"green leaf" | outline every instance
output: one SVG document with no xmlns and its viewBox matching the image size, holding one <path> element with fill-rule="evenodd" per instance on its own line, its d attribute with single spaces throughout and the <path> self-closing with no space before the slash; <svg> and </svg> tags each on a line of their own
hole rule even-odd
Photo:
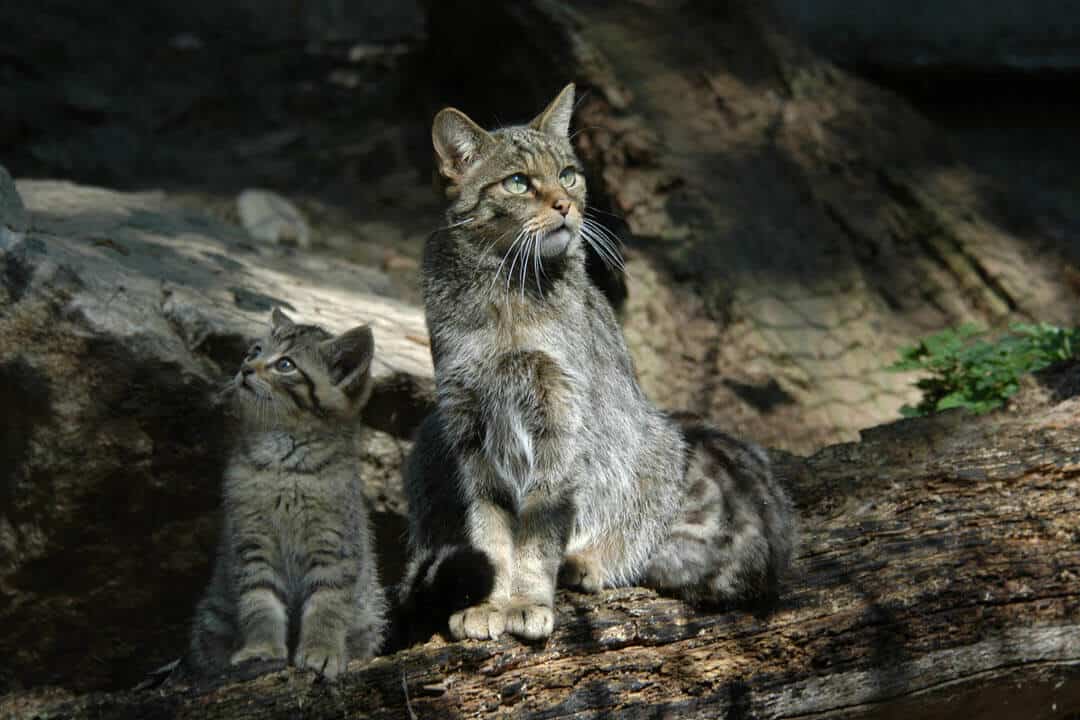
<svg viewBox="0 0 1080 720">
<path fill-rule="evenodd" d="M 1041 369 L 1055 362 L 1077 357 L 1080 346 L 1080 329 L 1064 329 L 1043 323 L 1013 323 L 1009 331 L 995 338 L 990 337 L 987 331 L 971 322 L 927 336 L 915 345 L 905 346 L 899 350 L 899 359 L 886 368 L 891 371 L 921 371 L 925 374 L 913 383 L 923 394 L 922 401 L 915 407 L 904 405 L 899 412 L 906 418 L 956 407 L 964 407 L 978 413 L 988 412 L 1002 406 L 1006 399 L 1018 391 L 1020 376 Z"/>
</svg>

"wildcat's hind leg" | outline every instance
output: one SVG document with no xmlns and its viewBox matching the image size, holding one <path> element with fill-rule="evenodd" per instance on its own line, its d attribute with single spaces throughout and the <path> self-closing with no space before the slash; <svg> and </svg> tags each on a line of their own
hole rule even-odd
<svg viewBox="0 0 1080 720">
<path fill-rule="evenodd" d="M 603 588 L 603 569 L 602 562 L 596 550 L 584 550 L 577 553 L 569 554 L 564 558 L 558 574 L 558 586 L 564 587 L 588 593 L 597 593 Z"/>
<path fill-rule="evenodd" d="M 645 573 L 645 583 L 660 590 L 674 593 L 688 600 L 718 604 L 746 602 L 774 595 L 781 575 L 787 567 L 793 550 L 795 527 L 791 502 L 773 476 L 767 455 L 755 445 L 739 441 L 703 424 L 687 423 L 684 428 L 689 447 L 684 505 L 668 535 L 655 551 Z"/>
</svg>

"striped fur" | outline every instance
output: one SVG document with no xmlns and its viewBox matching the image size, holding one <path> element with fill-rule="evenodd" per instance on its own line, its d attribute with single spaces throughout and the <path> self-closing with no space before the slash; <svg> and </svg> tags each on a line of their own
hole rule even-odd
<svg viewBox="0 0 1080 720">
<path fill-rule="evenodd" d="M 219 551 L 210 586 L 197 608 L 187 666 L 198 673 L 207 673 L 250 660 L 289 661 L 332 677 L 343 671 L 349 658 L 372 657 L 383 642 L 385 599 L 379 582 L 367 512 L 360 489 L 357 457 L 358 415 L 370 391 L 370 363 L 374 347 L 370 330 L 363 326 L 335 338 L 317 326 L 295 324 L 275 310 L 272 332 L 253 346 L 229 390 L 241 426 L 241 438 L 227 465 L 223 487 L 223 521 Z"/>
<path fill-rule="evenodd" d="M 585 275 L 585 244 L 619 259 L 585 217 L 585 179 L 563 184 L 559 175 L 579 166 L 567 133 L 574 92 L 571 85 L 531 124 L 487 133 L 457 110 L 443 110 L 435 119 L 433 137 L 448 198 L 447 227 L 430 238 L 424 251 L 423 290 L 438 392 L 438 409 L 422 426 L 405 472 L 410 508 L 410 549 L 417 569 L 398 592 L 401 599 L 432 585 L 450 586 L 433 568 L 448 547 L 477 549 L 487 557 L 490 591 L 464 608 L 449 608 L 449 630 L 454 637 L 493 638 L 505 631 L 531 639 L 551 633 L 556 580 L 587 590 L 644 582 L 699 600 L 728 602 L 766 594 L 788 561 L 794 530 L 791 505 L 771 475 L 764 452 L 708 428 L 676 420 L 655 408 L 642 394 L 622 332 L 609 303 Z M 518 174 L 528 179 L 526 192 L 518 192 Z"/>
</svg>

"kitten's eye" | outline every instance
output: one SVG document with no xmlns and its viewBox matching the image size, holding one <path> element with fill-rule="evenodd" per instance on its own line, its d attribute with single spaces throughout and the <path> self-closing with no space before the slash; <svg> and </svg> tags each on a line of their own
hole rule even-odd
<svg viewBox="0 0 1080 720">
<path fill-rule="evenodd" d="M 524 194 L 529 188 L 529 181 L 527 176 L 521 173 L 516 173 L 503 180 L 503 187 L 509 192 L 513 194 Z"/>
<path fill-rule="evenodd" d="M 558 180 L 563 187 L 568 189 L 577 184 L 578 178 L 578 173 L 574 167 L 566 167 L 560 174 Z"/>
<path fill-rule="evenodd" d="M 288 357 L 283 357 L 276 361 L 273 366 L 274 370 L 281 373 L 289 373 L 295 370 L 296 368 L 295 364 Z"/>
<path fill-rule="evenodd" d="M 246 359 L 253 360 L 258 357 L 262 353 L 262 349 L 260 345 L 256 344 L 249 350 Z"/>
</svg>

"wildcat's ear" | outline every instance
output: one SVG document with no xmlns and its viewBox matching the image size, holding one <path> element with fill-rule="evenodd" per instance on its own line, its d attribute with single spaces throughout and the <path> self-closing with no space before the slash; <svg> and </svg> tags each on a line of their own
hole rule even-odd
<svg viewBox="0 0 1080 720">
<path fill-rule="evenodd" d="M 574 108 L 575 90 L 575 85 L 571 82 L 557 96 L 530 124 L 530 128 L 552 135 L 563 138 L 569 137 L 569 127 Z"/>
<path fill-rule="evenodd" d="M 271 315 L 271 325 L 274 330 L 287 329 L 295 325 L 295 323 L 281 310 L 279 306 L 275 306 Z"/>
<path fill-rule="evenodd" d="M 482 128 L 460 111 L 453 108 L 444 108 L 434 118 L 432 132 L 432 138 L 439 164 L 439 173 L 445 178 L 452 181 L 459 179 L 476 160 L 481 150 L 490 140 L 490 135 Z"/>
<path fill-rule="evenodd" d="M 374 340 L 371 328 L 365 325 L 357 327 L 322 343 L 320 349 L 327 362 L 331 382 L 342 389 L 348 396 L 355 396 L 367 388 L 371 364 L 374 352 Z"/>
</svg>

